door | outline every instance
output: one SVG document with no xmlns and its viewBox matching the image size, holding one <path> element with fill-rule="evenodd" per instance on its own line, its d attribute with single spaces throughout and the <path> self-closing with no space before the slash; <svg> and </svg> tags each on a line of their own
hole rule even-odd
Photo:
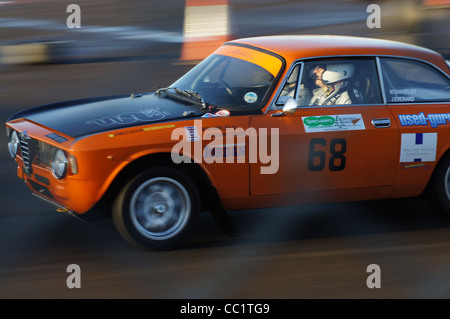
<svg viewBox="0 0 450 319">
<path fill-rule="evenodd" d="M 273 116 L 281 111 L 273 108 L 267 114 L 251 117 L 251 126 L 258 131 L 265 129 L 274 134 L 278 131 L 277 145 L 272 137 L 270 148 L 272 161 L 278 159 L 278 169 L 270 174 L 262 174 L 261 167 L 268 165 L 260 162 L 251 164 L 251 195 L 265 195 L 329 191 L 393 186 L 398 158 L 398 127 L 390 112 L 382 103 L 374 59 L 348 59 L 346 60 L 316 60 L 304 62 L 293 67 L 291 74 L 298 74 L 299 81 L 294 86 L 290 75 L 278 100 L 283 104 L 287 97 L 293 97 L 299 106 L 294 114 L 288 114 L 284 116 Z M 324 71 L 317 77 L 317 66 L 322 67 Z M 325 91 L 324 97 L 321 90 Z"/>
<path fill-rule="evenodd" d="M 450 78 L 440 70 L 427 63 L 411 59 L 401 58 L 387 58 L 380 58 L 380 65 L 383 76 L 384 90 L 387 102 L 387 107 L 392 113 L 399 128 L 399 155 L 396 187 L 393 194 L 394 197 L 407 197 L 419 195 L 428 183 L 436 165 L 444 153 L 448 150 L 449 144 L 448 140 L 450 119 L 449 109 L 450 93 Z"/>
</svg>

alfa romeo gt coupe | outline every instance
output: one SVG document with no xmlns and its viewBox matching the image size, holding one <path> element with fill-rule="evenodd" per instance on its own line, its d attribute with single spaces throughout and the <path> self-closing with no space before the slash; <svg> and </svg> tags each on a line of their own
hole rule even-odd
<svg viewBox="0 0 450 319">
<path fill-rule="evenodd" d="M 94 216 L 102 209 L 108 211 L 121 235 L 131 244 L 147 249 L 161 250 L 175 247 L 185 240 L 200 212 L 211 212 L 230 234 L 234 230 L 227 212 L 281 206 L 412 197 L 425 194 L 440 211 L 450 214 L 450 69 L 443 57 L 432 50 L 408 44 L 378 39 L 338 36 L 269 36 L 234 40 L 226 43 L 172 84 L 155 92 L 69 101 L 25 109 L 11 116 L 6 123 L 9 152 L 17 164 L 17 174 L 37 197 L 55 205 L 61 210 L 82 218 Z"/>
</svg>

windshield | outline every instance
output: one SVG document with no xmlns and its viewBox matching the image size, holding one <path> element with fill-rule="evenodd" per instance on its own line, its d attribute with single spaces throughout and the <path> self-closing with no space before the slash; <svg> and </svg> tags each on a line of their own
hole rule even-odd
<svg viewBox="0 0 450 319">
<path fill-rule="evenodd" d="M 243 110 L 256 109 L 262 107 L 271 90 L 275 80 L 280 71 L 283 64 L 279 58 L 273 55 L 259 51 L 244 47 L 225 45 L 188 72 L 171 86 L 183 90 L 187 90 L 195 92 L 202 96 L 207 105 L 223 109 Z"/>
</svg>

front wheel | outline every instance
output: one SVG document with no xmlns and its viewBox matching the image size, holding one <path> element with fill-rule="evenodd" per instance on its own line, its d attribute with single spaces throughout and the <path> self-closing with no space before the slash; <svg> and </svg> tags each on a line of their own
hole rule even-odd
<svg viewBox="0 0 450 319">
<path fill-rule="evenodd" d="M 435 174 L 431 183 L 431 197 L 430 199 L 434 205 L 441 211 L 449 215 L 450 215 L 450 154 L 447 154 L 437 166 Z"/>
<path fill-rule="evenodd" d="M 197 189 L 192 181 L 183 173 L 175 169 L 162 167 L 147 170 L 132 179 L 120 192 L 113 205 L 113 220 L 119 232 L 129 243 L 142 248 L 153 250 L 164 250 L 173 248 L 185 239 L 191 229 L 195 219 L 200 210 L 200 201 Z"/>
</svg>

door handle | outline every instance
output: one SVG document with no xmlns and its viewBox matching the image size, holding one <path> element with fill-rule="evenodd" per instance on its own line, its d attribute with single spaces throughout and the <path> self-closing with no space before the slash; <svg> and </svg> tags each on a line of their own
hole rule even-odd
<svg viewBox="0 0 450 319">
<path fill-rule="evenodd" d="M 390 119 L 388 118 L 375 118 L 377 119 L 372 119 L 371 122 L 372 123 L 374 127 L 379 128 L 386 128 L 390 127 L 391 123 Z"/>
</svg>

